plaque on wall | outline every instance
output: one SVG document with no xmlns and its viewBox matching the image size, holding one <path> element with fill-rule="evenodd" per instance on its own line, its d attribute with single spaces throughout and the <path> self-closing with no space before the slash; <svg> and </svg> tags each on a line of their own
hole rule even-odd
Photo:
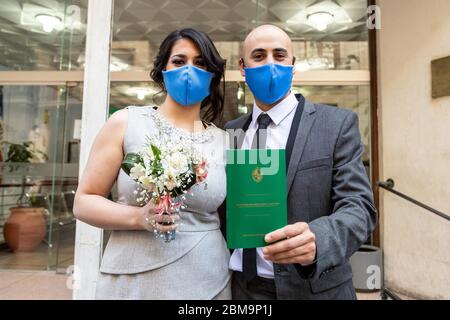
<svg viewBox="0 0 450 320">
<path fill-rule="evenodd" d="M 432 97 L 437 98 L 446 96 L 450 96 L 450 57 L 443 58 L 432 61 L 431 66 L 432 64 Z"/>
</svg>

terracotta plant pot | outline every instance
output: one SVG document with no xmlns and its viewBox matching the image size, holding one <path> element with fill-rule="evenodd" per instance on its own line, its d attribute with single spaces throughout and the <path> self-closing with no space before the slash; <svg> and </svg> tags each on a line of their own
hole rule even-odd
<svg viewBox="0 0 450 320">
<path fill-rule="evenodd" d="M 16 252 L 24 252 L 33 251 L 41 242 L 45 238 L 47 226 L 45 218 L 45 208 L 37 207 L 14 207 L 10 209 L 11 213 L 4 226 L 4 237 L 6 242 L 11 249 Z"/>
</svg>

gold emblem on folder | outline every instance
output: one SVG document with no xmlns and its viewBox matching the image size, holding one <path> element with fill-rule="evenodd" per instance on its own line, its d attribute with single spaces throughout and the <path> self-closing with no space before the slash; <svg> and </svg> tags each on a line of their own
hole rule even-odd
<svg viewBox="0 0 450 320">
<path fill-rule="evenodd" d="M 262 172 L 261 174 L 261 169 L 258 167 L 256 167 L 252 172 L 252 178 L 256 183 L 260 183 L 262 181 L 263 177 Z"/>
</svg>

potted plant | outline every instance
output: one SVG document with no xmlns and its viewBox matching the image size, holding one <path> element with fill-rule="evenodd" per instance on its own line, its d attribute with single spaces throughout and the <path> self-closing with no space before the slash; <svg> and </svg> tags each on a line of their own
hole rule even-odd
<svg viewBox="0 0 450 320">
<path fill-rule="evenodd" d="M 47 160 L 47 155 L 41 151 L 34 148 L 34 144 L 28 141 L 21 144 L 14 143 L 6 141 L 1 141 L 2 145 L 6 145 L 9 146 L 8 149 L 6 162 L 27 163 L 34 162 L 33 160 L 38 157 L 45 158 L 43 159 Z"/>
<path fill-rule="evenodd" d="M 21 194 L 17 202 L 17 206 L 10 208 L 10 214 L 4 225 L 4 237 L 7 244 L 14 252 L 25 251 L 32 251 L 44 240 L 46 233 L 47 225 L 45 217 L 47 209 L 43 207 L 35 207 L 29 198 L 27 200 L 25 194 L 26 180 L 23 176 L 21 187 L 22 189 Z M 21 163 L 30 163 L 37 151 L 33 150 L 31 142 L 25 142 L 22 144 L 18 144 L 7 142 L 1 142 L 9 145 L 6 162 Z"/>
</svg>

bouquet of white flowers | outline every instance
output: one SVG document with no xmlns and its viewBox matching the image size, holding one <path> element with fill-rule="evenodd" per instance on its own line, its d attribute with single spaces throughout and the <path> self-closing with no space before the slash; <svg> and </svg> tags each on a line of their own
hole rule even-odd
<svg viewBox="0 0 450 320">
<path fill-rule="evenodd" d="M 137 197 L 137 201 L 140 205 L 144 205 L 149 201 L 153 201 L 156 206 L 156 214 L 164 215 L 178 214 L 181 207 L 184 208 L 183 203 L 185 196 L 194 185 L 201 183 L 207 178 L 207 163 L 200 155 L 198 151 L 189 144 L 180 139 L 176 141 L 164 141 L 160 139 L 147 137 L 147 141 L 142 152 L 136 153 L 127 153 L 122 163 L 122 168 L 139 186 L 135 193 Z M 167 243 L 175 238 L 175 232 L 166 232 L 162 234 L 158 233 L 155 228 L 155 235 L 162 237 Z"/>
</svg>

